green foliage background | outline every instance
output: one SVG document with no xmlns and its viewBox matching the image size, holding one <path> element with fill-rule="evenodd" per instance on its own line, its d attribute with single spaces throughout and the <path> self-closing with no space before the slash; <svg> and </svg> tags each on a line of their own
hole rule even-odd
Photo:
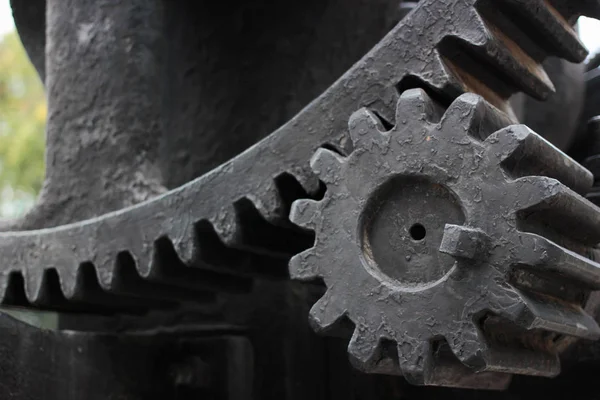
<svg viewBox="0 0 600 400">
<path fill-rule="evenodd" d="M 0 217 L 13 217 L 21 214 L 31 207 L 42 185 L 44 174 L 44 160 L 45 138 L 44 131 L 47 111 L 43 85 L 28 58 L 16 32 L 11 32 L 0 38 Z"/>
<path fill-rule="evenodd" d="M 32 206 L 43 182 L 44 172 L 45 128 L 47 111 L 44 88 L 21 43 L 17 33 L 13 31 L 0 38 L 0 217 L 7 218 L 16 217 L 22 214 Z M 29 324 L 46 328 L 57 328 L 58 314 L 49 312 L 43 312 L 5 308 L 0 308 L 1 312 L 6 313 Z"/>
</svg>

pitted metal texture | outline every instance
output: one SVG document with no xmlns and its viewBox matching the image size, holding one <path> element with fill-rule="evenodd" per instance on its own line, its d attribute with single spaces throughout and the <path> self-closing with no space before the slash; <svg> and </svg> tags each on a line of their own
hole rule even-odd
<svg viewBox="0 0 600 400">
<path fill-rule="evenodd" d="M 127 311 L 130 304 L 135 309 L 192 299 L 207 300 L 216 292 L 247 289 L 253 273 L 285 277 L 287 259 L 310 244 L 311 238 L 293 227 L 287 219 L 290 201 L 319 192 L 319 185 L 307 163 L 317 148 L 325 144 L 342 149 L 349 147 L 345 126 L 349 115 L 366 105 L 390 125 L 394 122 L 394 107 L 400 93 L 414 86 L 425 88 L 446 104 L 465 92 L 476 92 L 510 116 L 512 112 L 508 100 L 512 94 L 521 91 L 543 99 L 553 88 L 540 63 L 548 54 L 580 62 L 585 56 L 585 50 L 568 22 L 581 14 L 596 16 L 598 10 L 587 2 L 569 2 L 568 8 L 559 1 L 522 1 L 424 0 L 371 51 L 325 92 L 280 129 L 230 161 L 189 183 L 140 204 L 92 219 L 54 228 L 0 234 L 0 260 L 3 267 L 0 283 L 2 303 L 61 309 L 92 310 L 96 307 Z M 577 180 L 572 187 L 579 190 L 587 184 Z M 582 176 L 569 176 L 573 182 Z"/>
<path fill-rule="evenodd" d="M 323 279 L 328 292 L 311 308 L 310 319 L 317 332 L 343 334 L 349 320 L 354 327 L 348 350 L 352 363 L 365 372 L 400 374 L 414 384 L 492 388 L 506 387 L 508 374 L 555 376 L 560 370 L 558 354 L 567 337 L 599 339 L 600 327 L 583 309 L 590 291 L 600 289 L 600 265 L 584 256 L 600 239 L 600 209 L 571 189 L 592 184 L 592 174 L 524 125 L 511 125 L 504 114 L 475 94 L 463 94 L 444 111 L 422 89 L 404 91 L 397 105 L 394 128 L 386 129 L 379 117 L 365 108 L 353 114 L 348 126 L 355 150 L 348 157 L 320 148 L 311 160 L 312 169 L 327 186 L 325 197 L 319 201 L 305 199 L 294 202 L 290 217 L 293 222 L 316 233 L 314 246 L 290 260 L 291 277 L 303 280 Z"/>
</svg>

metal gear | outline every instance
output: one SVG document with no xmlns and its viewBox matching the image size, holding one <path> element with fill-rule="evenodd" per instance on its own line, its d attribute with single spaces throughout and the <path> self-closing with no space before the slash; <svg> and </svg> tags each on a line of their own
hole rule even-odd
<svg viewBox="0 0 600 400">
<path fill-rule="evenodd" d="M 371 51 L 318 98 L 273 134 L 233 159 L 191 182 L 139 204 L 87 220 L 50 228 L 0 234 L 0 303 L 8 305 L 30 306 L 48 309 L 125 312 L 191 300 L 213 300 L 214 293 L 247 290 L 255 274 L 280 277 L 285 276 L 287 259 L 305 247 L 306 239 L 287 220 L 290 200 L 318 192 L 319 185 L 308 167 L 308 159 L 320 145 L 328 144 L 341 149 L 347 147 L 344 125 L 352 112 L 367 105 L 390 123 L 394 121 L 393 110 L 400 92 L 415 86 L 425 87 L 446 103 L 466 92 L 477 92 L 499 108 L 512 115 L 509 98 L 520 90 L 541 99 L 552 92 L 552 85 L 540 63 L 550 54 L 576 62 L 585 59 L 586 51 L 567 21 L 580 15 L 599 16 L 597 1 L 570 1 L 568 6 L 560 6 L 567 1 L 520 0 L 488 1 L 464 0 L 424 0 Z"/>
<path fill-rule="evenodd" d="M 362 371 L 402 375 L 413 384 L 498 388 L 506 386 L 508 374 L 555 376 L 561 370 L 557 354 L 566 337 L 599 339 L 600 328 L 582 307 L 589 292 L 600 288 L 600 265 L 581 255 L 600 241 L 600 210 L 572 190 L 591 184 L 592 174 L 522 124 L 509 126 L 505 115 L 474 94 L 461 95 L 444 113 L 422 89 L 403 92 L 396 109 L 396 126 L 387 132 L 377 116 L 364 108 L 352 115 L 348 127 L 355 149 L 348 157 L 320 148 L 310 162 L 314 171 L 327 186 L 325 197 L 319 201 L 304 199 L 294 202 L 289 218 L 298 225 L 316 232 L 315 246 L 294 257 L 290 263 L 291 277 L 302 280 L 324 279 L 327 293 L 311 308 L 310 319 L 316 331 L 340 333 L 350 320 L 355 327 L 348 349 L 352 363 Z"/>
</svg>

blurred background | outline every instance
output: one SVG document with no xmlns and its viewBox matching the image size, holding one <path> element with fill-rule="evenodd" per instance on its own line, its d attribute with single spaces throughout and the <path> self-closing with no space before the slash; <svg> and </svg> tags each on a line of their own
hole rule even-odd
<svg viewBox="0 0 600 400">
<path fill-rule="evenodd" d="M 0 218 L 16 217 L 27 211 L 33 204 L 42 184 L 44 173 L 44 130 L 46 115 L 46 105 L 43 87 L 20 42 L 14 26 L 9 0 L 0 0 Z M 579 20 L 580 33 L 584 42 L 592 54 L 600 51 L 600 21 L 583 18 Z"/>
<path fill-rule="evenodd" d="M 42 184 L 44 173 L 44 131 L 46 115 L 46 103 L 43 86 L 28 58 L 22 46 L 14 26 L 9 0 L 0 0 L 0 218 L 19 216 L 29 209 L 33 204 Z"/>
</svg>

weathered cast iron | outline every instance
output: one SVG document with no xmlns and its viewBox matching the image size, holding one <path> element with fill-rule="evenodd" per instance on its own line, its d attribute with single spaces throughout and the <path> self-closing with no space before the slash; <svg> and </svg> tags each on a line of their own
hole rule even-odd
<svg viewBox="0 0 600 400">
<path fill-rule="evenodd" d="M 329 289 L 311 310 L 311 320 L 318 331 L 333 331 L 347 319 L 355 326 L 348 350 L 355 365 L 366 372 L 399 373 L 412 383 L 450 386 L 505 387 L 508 373 L 554 376 L 560 371 L 558 352 L 563 345 L 562 335 L 588 339 L 600 339 L 600 326 L 582 309 L 590 291 L 600 289 L 600 265 L 575 252 L 600 242 L 600 210 L 565 185 L 581 189 L 591 183 L 592 176 L 588 171 L 523 125 L 510 125 L 505 116 L 474 94 L 462 95 L 443 113 L 424 91 L 417 89 L 403 92 L 397 107 L 394 129 L 387 130 L 369 110 L 358 111 L 350 118 L 349 129 L 355 150 L 348 158 L 321 148 L 312 159 L 312 168 L 328 188 L 323 200 L 297 200 L 292 207 L 291 221 L 316 232 L 315 246 L 291 259 L 291 277 L 306 280 L 323 279 Z M 476 374 L 452 364 L 451 353 L 473 371 L 492 371 L 501 375 Z"/>
<path fill-rule="evenodd" d="M 245 6 L 229 3 L 197 2 L 54 0 L 30 2 L 13 0 L 16 21 L 32 61 L 45 81 L 49 100 L 47 174 L 39 204 L 25 219 L 8 223 L 0 237 L 0 295 L 3 304 L 82 312 L 131 313 L 167 309 L 184 315 L 189 302 L 207 303 L 216 309 L 206 321 L 232 319 L 244 326 L 256 312 L 262 329 L 279 300 L 293 316 L 303 309 L 288 299 L 304 291 L 280 279 L 281 289 L 260 292 L 269 278 L 287 278 L 287 260 L 313 245 L 314 235 L 288 221 L 292 201 L 322 196 L 323 187 L 308 165 L 314 152 L 325 146 L 331 159 L 377 159 L 386 146 L 358 147 L 348 136 L 348 119 L 364 106 L 371 112 L 362 122 L 378 121 L 380 130 L 398 131 L 410 124 L 450 138 L 438 149 L 428 142 L 413 152 L 393 150 L 406 160 L 388 160 L 389 166 L 363 166 L 361 174 L 399 170 L 405 164 L 457 162 L 466 150 L 475 170 L 440 171 L 474 189 L 471 199 L 436 188 L 424 177 L 409 182 L 412 189 L 394 194 L 426 213 L 426 198 L 438 198 L 432 209 L 453 225 L 438 231 L 441 249 L 427 248 L 433 260 L 422 272 L 405 269 L 406 276 L 398 277 L 393 262 L 408 263 L 400 245 L 387 247 L 384 239 L 371 249 L 382 257 L 390 280 L 447 279 L 451 262 L 478 279 L 463 282 L 464 296 L 484 291 L 485 273 L 501 275 L 493 283 L 503 307 L 473 309 L 451 321 L 447 315 L 418 338 L 418 344 L 433 339 L 434 353 L 402 350 L 396 366 L 388 345 L 372 338 L 373 320 L 355 317 L 366 311 L 375 319 L 390 311 L 385 303 L 361 301 L 363 309 L 348 317 L 357 327 L 350 351 L 367 372 L 403 373 L 415 383 L 484 388 L 505 387 L 510 374 L 555 375 L 558 371 L 557 352 L 570 341 L 561 335 L 595 338 L 599 329 L 583 309 L 589 291 L 597 286 L 597 264 L 584 258 L 597 241 L 597 209 L 577 196 L 592 187 L 592 176 L 539 137 L 523 128 L 495 131 L 518 121 L 510 98 L 520 91 L 542 100 L 552 93 L 553 85 L 541 64 L 549 55 L 580 63 L 587 54 L 571 25 L 579 15 L 600 16 L 598 1 L 534 0 L 424 0 L 337 81 L 330 83 L 388 30 L 387 24 L 404 15 L 394 2 L 302 1 L 303 13 L 296 13 L 276 2 Z M 478 159 L 496 148 L 490 137 L 516 146 L 501 166 Z M 486 202 L 502 203 L 509 215 L 495 215 L 491 206 L 475 219 L 462 208 L 466 203 L 481 211 L 475 199 L 486 194 Z M 464 301 L 411 305 L 408 309 L 435 319 L 436 304 L 462 311 Z M 350 285 L 356 277 L 342 274 L 330 258 L 326 284 Z M 259 350 L 288 348 L 282 338 L 254 342 Z M 355 15 L 334 29 L 338 7 L 353 8 Z M 290 57 L 265 63 L 266 53 L 289 48 Z M 333 234 L 328 235 L 338 242 L 326 250 L 350 249 L 346 238 Z M 405 105 L 418 98 L 433 111 L 431 115 Z M 364 180 L 347 177 L 344 184 L 368 187 Z M 569 276 L 564 289 L 557 285 L 554 273 Z M 253 94 L 267 92 L 269 101 L 259 105 Z M 382 202 L 377 207 L 394 214 L 393 203 Z M 361 209 L 344 209 L 350 223 Z M 549 277 L 535 275 L 541 267 L 553 270 Z M 306 75 L 302 59 L 312 60 L 311 73 Z M 524 186 L 506 188 L 509 176 Z M 482 333 L 473 328 L 474 318 L 481 317 Z M 455 342 L 445 336 L 458 323 Z M 490 191 L 476 191 L 476 182 L 485 182 Z M 224 22 L 238 21 L 232 36 Z M 453 352 L 461 361 L 442 365 Z M 416 238 L 429 229 L 414 224 Z M 257 299 L 272 308 L 254 309 Z M 294 358 L 308 357 L 299 345 Z M 323 93 L 291 118 L 300 108 L 324 89 Z M 560 180 L 522 178 L 531 174 Z M 303 335 L 303 346 L 318 340 Z M 497 343 L 502 343 L 501 359 L 496 358 Z M 327 182 L 327 199 L 336 185 Z M 330 222 L 335 215 L 313 216 Z M 449 161 L 436 159 L 436 153 L 448 155 Z M 381 220 L 383 233 L 394 231 Z M 289 119 L 270 136 L 255 142 Z M 352 294 L 373 297 L 371 290 Z M 353 44 L 340 49 L 333 44 L 340 42 Z M 342 308 L 339 297 L 329 303 Z M 364 193 L 364 199 L 374 199 L 375 193 Z M 432 370 L 423 362 L 438 362 Z M 358 26 L 369 27 L 357 36 Z M 282 83 L 270 80 L 282 74 Z"/>
<path fill-rule="evenodd" d="M 76 303 L 105 303 L 104 299 L 84 299 L 88 296 L 117 296 L 116 304 L 121 304 L 120 295 L 139 296 L 146 292 L 141 285 L 126 283 L 136 274 L 157 286 L 162 284 L 206 287 L 221 282 L 226 286 L 237 280 L 230 275 L 259 266 L 266 274 L 282 275 L 283 261 L 307 243 L 306 237 L 292 228 L 287 219 L 287 201 L 299 190 L 289 189 L 290 182 L 298 182 L 306 193 L 316 194 L 320 186 L 307 165 L 312 153 L 324 143 L 342 149 L 349 147 L 345 125 L 351 113 L 366 105 L 388 123 L 393 123 L 395 103 L 400 92 L 411 86 L 422 86 L 446 103 L 466 91 L 477 92 L 498 108 L 511 115 L 510 96 L 520 90 L 542 98 L 552 92 L 552 85 L 538 62 L 550 54 L 581 62 L 587 53 L 566 21 L 588 10 L 587 3 L 559 14 L 542 2 L 506 1 L 495 3 L 456 0 L 449 2 L 422 2 L 371 51 L 323 94 L 277 131 L 238 156 L 203 176 L 143 203 L 95 218 L 53 228 L 2 234 L 0 257 L 5 271 L 0 281 L 2 292 L 18 291 L 24 283 L 27 302 L 44 307 L 53 307 L 52 292 Z M 501 31 L 510 14 L 519 16 L 511 30 Z M 534 40 L 542 31 L 547 36 L 543 45 L 536 45 Z M 49 8 L 60 19 L 63 5 Z M 91 278 L 81 278 L 89 268 Z M 57 163 L 50 157 L 48 169 Z M 98 289 L 88 291 L 82 288 L 87 285 Z M 522 49 L 515 42 L 529 44 Z M 188 268 L 183 265 L 196 265 L 202 268 Z M 5 296 L 5 302 L 11 303 L 11 296 Z M 182 263 L 171 263 L 178 257 Z M 436 29 L 426 28 L 433 23 Z"/>
</svg>

